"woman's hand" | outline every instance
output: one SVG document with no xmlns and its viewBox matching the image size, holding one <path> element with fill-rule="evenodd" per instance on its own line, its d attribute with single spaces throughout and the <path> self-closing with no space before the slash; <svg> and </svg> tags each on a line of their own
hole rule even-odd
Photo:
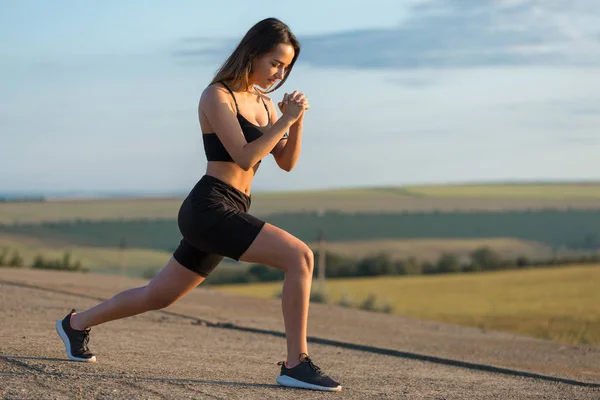
<svg viewBox="0 0 600 400">
<path fill-rule="evenodd" d="M 303 117 L 304 111 L 310 108 L 308 100 L 302 92 L 295 91 L 291 94 L 285 93 L 282 101 L 277 104 L 282 114 L 285 114 L 286 106 L 291 103 L 302 108 L 302 111 L 298 118 Z"/>
</svg>

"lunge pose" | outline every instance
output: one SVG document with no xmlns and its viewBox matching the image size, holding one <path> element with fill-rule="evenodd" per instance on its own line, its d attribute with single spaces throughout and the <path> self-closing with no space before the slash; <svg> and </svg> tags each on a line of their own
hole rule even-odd
<svg viewBox="0 0 600 400">
<path fill-rule="evenodd" d="M 284 95 L 276 107 L 267 94 L 280 87 L 287 79 L 299 55 L 300 44 L 286 24 L 272 17 L 256 23 L 246 34 L 201 95 L 198 112 L 207 162 L 207 169 L 182 204 L 178 216 L 178 225 L 183 238 L 166 266 L 145 286 L 127 290 L 87 310 L 77 313 L 73 310 L 56 324 L 57 332 L 65 344 L 68 358 L 89 363 L 97 360 L 88 347 L 90 328 L 103 323 L 167 307 L 198 286 L 225 257 L 252 263 L 259 263 L 283 270 L 285 274 L 282 293 L 282 305 L 287 345 L 287 359 L 281 362 L 281 371 L 276 380 L 280 385 L 328 391 L 339 391 L 342 387 L 316 366 L 308 355 L 307 340 L 307 322 L 313 270 L 313 254 L 307 245 L 289 233 L 249 214 L 251 185 L 262 159 L 272 154 L 278 166 L 286 171 L 292 170 L 298 160 L 301 146 L 304 116 L 309 107 L 307 96 L 297 91 Z"/>
</svg>

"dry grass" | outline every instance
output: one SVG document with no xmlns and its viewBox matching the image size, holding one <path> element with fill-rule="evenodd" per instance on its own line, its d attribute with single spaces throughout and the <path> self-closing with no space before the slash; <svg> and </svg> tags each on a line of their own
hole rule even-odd
<svg viewBox="0 0 600 400">
<path fill-rule="evenodd" d="M 600 199 L 600 183 L 566 183 L 564 184 L 516 184 L 494 185 L 456 185 L 424 186 L 406 187 L 403 191 L 416 195 L 429 197 L 464 198 L 474 197 L 481 198 L 509 198 L 516 199 L 520 198 L 535 199 L 577 199 Z"/>
<path fill-rule="evenodd" d="M 392 306 L 395 314 L 422 319 L 440 321 L 478 327 L 483 329 L 500 330 L 542 338 L 575 343 L 600 344 L 600 269 L 600 265 L 588 266 L 574 266 L 562 268 L 546 268 L 488 273 L 427 276 L 362 278 L 331 280 L 326 284 L 331 301 L 338 302 L 344 296 L 356 306 L 371 294 L 375 294 L 380 305 L 387 303 Z M 270 298 L 281 291 L 281 282 L 276 283 L 217 286 L 213 289 L 251 296 Z"/>
</svg>

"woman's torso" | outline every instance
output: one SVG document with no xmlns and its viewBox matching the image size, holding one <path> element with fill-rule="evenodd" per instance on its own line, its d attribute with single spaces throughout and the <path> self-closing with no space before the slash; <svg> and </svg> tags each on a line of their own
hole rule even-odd
<svg viewBox="0 0 600 400">
<path fill-rule="evenodd" d="M 202 135 L 215 135 L 210 137 L 202 136 L 207 156 L 212 155 L 212 158 L 226 160 L 228 161 L 208 161 L 206 174 L 213 176 L 229 184 L 248 195 L 250 194 L 252 182 L 255 174 L 258 169 L 260 162 L 246 171 L 234 162 L 222 145 L 203 110 L 199 108 L 199 117 Z M 270 115 L 264 99 L 255 94 L 244 94 L 228 91 L 232 107 L 236 114 L 246 140 L 250 142 L 261 136 L 263 132 L 271 126 Z M 221 82 L 214 84 L 225 87 Z"/>
</svg>

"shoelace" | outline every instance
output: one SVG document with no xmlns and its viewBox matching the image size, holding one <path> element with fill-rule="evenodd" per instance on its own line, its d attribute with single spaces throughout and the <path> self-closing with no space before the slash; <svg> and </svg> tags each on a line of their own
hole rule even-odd
<svg viewBox="0 0 600 400">
<path fill-rule="evenodd" d="M 89 342 L 89 330 L 82 331 L 79 337 L 80 341 L 80 348 L 82 353 L 84 353 L 88 351 L 89 350 L 87 346 L 87 345 Z"/>
<path fill-rule="evenodd" d="M 326 376 L 318 366 L 313 363 L 309 356 L 305 353 L 301 353 L 299 357 L 301 363 L 306 363 L 315 371 L 317 375 L 324 376 Z M 284 361 L 281 361 L 276 364 L 280 366 L 284 365 Z M 304 358 L 302 358 L 302 355 L 304 355 Z"/>
<path fill-rule="evenodd" d="M 302 353 L 300 356 L 303 354 L 305 355 L 304 359 L 302 359 L 299 361 L 306 363 L 319 375 L 323 375 L 322 371 L 321 370 L 318 366 L 314 364 L 310 358 L 306 353 Z"/>
</svg>

